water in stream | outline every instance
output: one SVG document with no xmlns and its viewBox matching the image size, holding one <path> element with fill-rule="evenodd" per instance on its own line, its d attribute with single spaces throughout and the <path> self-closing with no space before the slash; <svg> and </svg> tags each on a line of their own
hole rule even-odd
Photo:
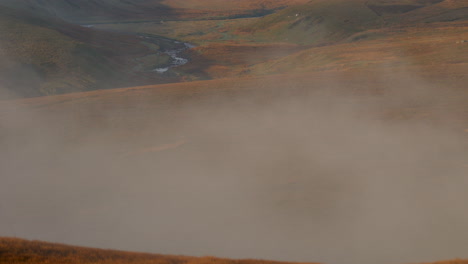
<svg viewBox="0 0 468 264">
<path fill-rule="evenodd" d="M 180 53 L 188 49 L 195 47 L 194 45 L 188 43 L 184 43 L 184 46 L 179 48 L 165 51 L 164 53 L 168 54 L 172 59 L 172 62 L 166 67 L 157 68 L 152 71 L 154 71 L 158 73 L 162 73 L 166 72 L 171 68 L 172 68 L 184 65 L 184 64 L 188 63 L 188 59 L 179 56 Z"/>
</svg>

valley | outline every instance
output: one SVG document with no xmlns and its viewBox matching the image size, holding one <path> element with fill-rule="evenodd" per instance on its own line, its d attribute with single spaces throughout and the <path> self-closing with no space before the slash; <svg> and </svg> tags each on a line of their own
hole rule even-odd
<svg viewBox="0 0 468 264">
<path fill-rule="evenodd" d="M 203 3 L 181 3 L 177 1 L 144 1 L 131 7 L 120 1 L 105 1 L 96 5 L 84 4 L 79 8 L 102 12 L 99 21 L 93 15 L 73 14 L 74 6 L 67 4 L 41 4 L 39 16 L 27 12 L 32 9 L 40 8 L 31 2 L 2 0 L 1 4 L 12 7 L 4 13 L 4 26 L 12 20 L 7 14 L 17 10 L 21 16 L 30 18 L 21 22 L 31 28 L 30 23 L 42 21 L 39 25 L 43 31 L 58 31 L 57 37 L 49 38 L 47 46 L 60 45 L 62 50 L 65 45 L 53 42 L 65 40 L 85 46 L 89 55 L 83 56 L 77 51 L 66 51 L 67 56 L 74 53 L 84 65 L 70 66 L 59 71 L 54 69 L 59 62 L 47 62 L 34 50 L 13 59 L 22 65 L 5 67 L 4 74 L 31 75 L 35 83 L 25 85 L 9 80 L 4 86 L 24 86 L 18 96 L 31 96 L 118 87 L 210 79 L 239 76 L 271 74 L 302 71 L 345 70 L 366 67 L 385 67 L 406 65 L 449 64 L 454 63 L 454 57 L 463 57 L 466 52 L 466 45 L 460 45 L 467 37 L 466 24 L 465 1 L 423 1 L 410 5 L 403 1 L 380 2 L 376 0 L 368 2 L 358 0 L 348 1 L 288 1 L 253 3 L 247 2 L 237 3 L 236 8 L 215 1 Z M 104 13 L 108 5 L 111 10 L 117 9 L 129 16 L 136 14 L 142 18 L 115 19 L 116 11 L 112 15 Z M 272 14 L 247 15 L 261 8 L 271 10 Z M 239 12 L 245 15 L 222 16 L 218 12 Z M 8 52 L 12 45 L 21 46 L 11 42 L 13 38 L 2 49 Z M 179 48 L 177 42 L 190 44 L 191 49 Z M 24 35 L 22 42 L 34 41 L 35 37 Z M 466 61 L 462 59 L 456 67 L 466 67 Z M 152 69 L 165 74 L 151 74 Z M 79 22 L 80 26 L 63 21 Z M 42 51 L 46 56 L 52 49 Z M 119 49 L 113 48 L 120 41 Z M 444 48 L 448 52 L 437 52 Z M 427 57 L 431 52 L 437 55 Z M 438 43 L 431 42 L 437 37 Z"/>
<path fill-rule="evenodd" d="M 4 39 L 1 44 L 1 51 L 3 55 L 0 73 L 7 97 L 26 97 L 119 87 L 129 85 L 176 81 L 177 78 L 167 78 L 163 80 L 146 72 L 150 68 L 169 63 L 170 57 L 162 52 L 163 49 L 170 49 L 174 42 L 158 38 L 144 39 L 135 35 L 122 34 L 100 31 L 49 18 L 42 18 L 13 9 L 1 9 L 0 16 L 0 25 L 4 34 Z"/>
<path fill-rule="evenodd" d="M 0 180 L 0 263 L 38 263 L 281 264 L 262 259 L 300 263 L 359 264 L 433 263 L 438 264 L 464 264 L 468 234 L 466 208 L 468 175 L 468 0 L 201 0 L 114 0 L 70 1 L 0 0 Z M 69 246 L 63 244 L 116 249 L 106 250 Z"/>
</svg>

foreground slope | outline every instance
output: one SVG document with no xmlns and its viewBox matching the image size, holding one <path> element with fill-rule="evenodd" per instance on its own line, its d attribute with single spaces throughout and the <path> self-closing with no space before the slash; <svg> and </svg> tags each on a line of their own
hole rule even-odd
<svg viewBox="0 0 468 264">
<path fill-rule="evenodd" d="M 323 263 L 415 263 L 421 260 L 463 257 L 466 253 L 466 183 L 468 151 L 468 98 L 466 73 L 441 68 L 439 74 L 411 71 L 392 72 L 377 69 L 361 71 L 336 71 L 213 80 L 96 91 L 0 102 L 0 168 L 4 184 L 0 185 L 0 197 L 3 215 L 0 230 L 4 235 L 136 251 L 191 255 L 208 255 L 302 261 L 311 259 Z"/>
<path fill-rule="evenodd" d="M 263 260 L 233 260 L 210 257 L 192 257 L 150 254 L 110 250 L 106 250 L 80 247 L 36 241 L 31 241 L 14 238 L 0 238 L 0 263 L 4 264 L 25 263 L 29 263 L 40 264 L 44 263 L 59 264 L 67 263 L 71 264 L 90 263 L 94 263 L 99 264 L 104 263 L 127 264 L 125 263 L 144 264 L 215 264 L 219 263 L 226 264 L 292 264 L 292 262 L 279 262 Z"/>
<path fill-rule="evenodd" d="M 125 263 L 144 264 L 235 264 L 300 264 L 297 262 L 284 262 L 248 259 L 243 260 L 225 259 L 213 257 L 195 257 L 168 255 L 153 254 L 100 249 L 65 245 L 61 244 L 26 240 L 15 238 L 3 238 L 0 238 L 0 263 L 5 264 L 23 263 L 27 264 L 29 263 L 40 264 L 45 263 L 58 264 L 69 263 L 69 264 L 92 263 L 100 264 L 104 263 L 127 264 Z M 460 259 L 434 262 L 425 264 L 466 264 L 468 261 Z"/>
</svg>

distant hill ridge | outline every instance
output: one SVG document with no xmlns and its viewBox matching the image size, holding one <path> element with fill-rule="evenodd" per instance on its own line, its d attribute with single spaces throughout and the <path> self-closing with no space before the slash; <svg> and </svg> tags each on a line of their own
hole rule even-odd
<svg viewBox="0 0 468 264">
<path fill-rule="evenodd" d="M 417 23 L 425 23 L 468 20 L 468 0 L 455 1 L 449 0 L 313 0 L 305 4 L 292 6 L 240 28 L 239 31 L 248 33 L 263 41 L 270 40 L 296 43 L 301 44 L 326 45 L 342 40 L 356 33 L 372 29 L 378 29 L 393 26 L 411 26 Z"/>
<path fill-rule="evenodd" d="M 56 16 L 62 19 L 79 23 L 115 21 L 152 20 L 153 21 L 179 18 L 198 19 L 205 19 L 211 17 L 234 17 L 255 16 L 269 13 L 273 10 L 280 9 L 293 4 L 304 3 L 309 0 L 264 0 L 260 1 L 242 0 L 234 1 L 231 3 L 224 0 L 211 0 L 207 1 L 189 0 L 142 0 L 136 1 L 114 0 L 94 0 L 90 1 L 76 0 L 65 0 L 61 1 L 51 0 L 0 0 L 0 5 L 3 5 L 24 10 L 31 11 L 45 15 L 49 15 Z"/>
<path fill-rule="evenodd" d="M 50 0 L 34 0 L 30 1 L 26 0 L 0 0 L 0 4 L 14 8 L 17 8 L 45 15 L 50 15 L 59 17 L 59 18 L 71 21 L 91 20 L 102 17 L 106 17 L 110 19 L 120 19 L 128 17 L 136 18 L 150 14 L 153 15 L 166 16 L 170 15 L 170 8 L 154 0 L 152 1 L 147 0 L 141 1 L 107 0 L 79 1 L 66 0 L 62 1 Z"/>
</svg>

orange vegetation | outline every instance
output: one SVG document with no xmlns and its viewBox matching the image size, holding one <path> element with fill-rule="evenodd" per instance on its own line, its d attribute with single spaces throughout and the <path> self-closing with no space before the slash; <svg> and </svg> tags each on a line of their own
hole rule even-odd
<svg viewBox="0 0 468 264">
<path fill-rule="evenodd" d="M 210 257 L 193 257 L 166 255 L 138 253 L 134 252 L 127 252 L 112 250 L 105 250 L 80 247 L 37 241 L 31 241 L 14 238 L 0 238 L 0 263 L 3 264 L 29 263 L 33 264 L 79 264 L 84 263 L 107 264 L 122 264 L 126 263 L 143 264 L 282 264 L 293 264 L 289 262 L 280 262 L 261 260 L 233 260 Z"/>
<path fill-rule="evenodd" d="M 171 7 L 176 8 L 192 9 L 211 10 L 244 10 L 248 9 L 277 8 L 298 4 L 302 4 L 307 2 L 310 0 L 264 0 L 258 1 L 244 0 L 236 1 L 214 0 L 201 1 L 195 0 L 164 0 L 163 3 Z"/>
<path fill-rule="evenodd" d="M 32 241 L 15 238 L 0 238 L 0 264 L 32 263 L 37 264 L 79 264 L 84 263 L 107 264 L 125 264 L 129 263 L 138 264 L 317 264 L 315 263 L 282 262 L 263 260 L 249 259 L 239 260 L 225 259 L 213 257 L 194 257 L 170 255 L 153 254 L 89 248 L 37 241 Z M 458 259 L 442 261 L 422 264 L 467 264 L 468 260 Z"/>
<path fill-rule="evenodd" d="M 310 0 L 268 0 L 256 1 L 246 0 L 234 1 L 214 0 L 202 1 L 192 0 L 188 1 L 184 0 L 166 0 L 161 3 L 171 8 L 171 15 L 168 17 L 175 17 L 181 19 L 210 19 L 215 18 L 230 17 L 234 18 L 239 17 L 247 17 L 264 15 L 274 10 L 285 8 L 292 5 L 303 4 Z"/>
</svg>

